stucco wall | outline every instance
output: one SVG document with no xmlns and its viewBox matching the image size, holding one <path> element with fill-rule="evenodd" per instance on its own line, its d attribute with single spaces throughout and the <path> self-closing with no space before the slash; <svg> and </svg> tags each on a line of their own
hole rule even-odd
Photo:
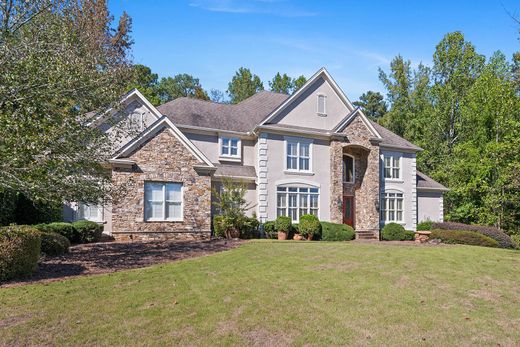
<svg viewBox="0 0 520 347">
<path fill-rule="evenodd" d="M 279 184 L 291 184 L 295 186 L 312 186 L 319 187 L 319 219 L 325 221 L 330 221 L 330 215 L 329 204 L 330 194 L 329 188 L 330 184 L 330 176 L 329 172 L 330 162 L 330 152 L 329 141 L 320 139 L 312 139 L 311 152 L 311 173 L 290 173 L 285 170 L 286 161 L 285 154 L 285 136 L 294 137 L 294 136 L 285 135 L 270 133 L 263 133 L 267 138 L 267 150 L 268 154 L 267 167 L 267 212 L 266 216 L 267 220 L 272 220 L 276 218 L 277 198 L 276 189 Z"/>
<path fill-rule="evenodd" d="M 443 194 L 440 192 L 429 192 L 419 191 L 417 203 L 418 207 L 418 222 L 429 220 L 437 222 L 443 222 Z"/>
<path fill-rule="evenodd" d="M 329 130 L 334 128 L 350 111 L 336 93 L 328 82 L 324 78 L 319 78 L 286 109 L 271 122 L 276 123 L 300 126 L 312 128 Z M 320 93 L 326 95 L 326 117 L 317 115 L 317 95 Z"/>
<path fill-rule="evenodd" d="M 218 140 L 219 140 L 219 136 L 215 134 L 204 134 L 191 132 L 184 130 L 182 131 L 188 139 L 213 163 L 219 163 L 220 161 L 219 155 L 220 151 Z M 241 139 L 241 149 L 242 153 L 241 164 L 252 166 L 256 164 L 256 158 L 255 145 L 256 141 L 248 139 Z M 225 161 L 221 162 L 225 164 Z"/>
<path fill-rule="evenodd" d="M 416 230 L 416 202 L 417 196 L 414 197 L 416 184 L 416 173 L 415 169 L 416 161 L 416 153 L 401 152 L 392 150 L 381 149 L 380 158 L 380 189 L 381 193 L 388 192 L 396 192 L 403 193 L 403 226 L 408 230 Z M 384 155 L 392 155 L 401 157 L 401 179 L 397 180 L 384 178 Z M 383 227 L 384 223 L 382 220 L 381 224 Z"/>
<path fill-rule="evenodd" d="M 247 190 L 246 191 L 245 198 L 247 206 L 249 207 L 246 213 L 247 216 L 251 216 L 255 213 L 257 213 L 257 201 L 256 184 L 252 182 L 244 182 Z M 222 181 L 213 181 L 212 184 L 213 191 L 220 191 L 222 186 Z M 216 195 L 212 193 L 212 211 L 213 217 L 217 213 L 217 209 L 214 203 L 216 200 Z"/>
</svg>

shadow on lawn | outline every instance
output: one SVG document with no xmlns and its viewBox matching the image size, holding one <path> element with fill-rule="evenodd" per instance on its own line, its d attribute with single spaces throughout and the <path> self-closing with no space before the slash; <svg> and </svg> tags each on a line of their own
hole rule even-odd
<svg viewBox="0 0 520 347">
<path fill-rule="evenodd" d="M 70 248 L 70 253 L 56 257 L 43 257 L 40 262 L 38 271 L 29 278 L 4 284 L 8 286 L 30 282 L 55 280 L 72 276 L 105 273 L 128 269 L 144 267 L 156 264 L 209 254 L 237 247 L 242 242 L 231 240 L 212 240 L 210 241 L 161 241 L 139 242 L 117 242 L 77 245 Z"/>
</svg>

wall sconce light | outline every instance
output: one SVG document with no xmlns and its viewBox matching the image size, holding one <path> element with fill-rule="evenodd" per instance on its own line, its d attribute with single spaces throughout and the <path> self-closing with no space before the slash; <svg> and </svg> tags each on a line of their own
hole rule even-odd
<svg viewBox="0 0 520 347">
<path fill-rule="evenodd" d="M 379 212 L 380 210 L 380 203 L 379 199 L 376 199 L 374 202 L 375 209 Z"/>
</svg>

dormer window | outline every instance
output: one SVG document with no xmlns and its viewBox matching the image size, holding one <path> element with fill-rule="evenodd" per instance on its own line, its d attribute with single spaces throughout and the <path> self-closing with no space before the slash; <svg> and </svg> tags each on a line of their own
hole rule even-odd
<svg viewBox="0 0 520 347">
<path fill-rule="evenodd" d="M 326 95 L 322 94 L 318 94 L 317 97 L 317 111 L 318 115 L 325 116 L 326 114 Z"/>
<path fill-rule="evenodd" d="M 231 137 L 219 137 L 220 147 L 220 158 L 240 159 L 241 155 L 241 141 L 239 138 Z"/>
</svg>

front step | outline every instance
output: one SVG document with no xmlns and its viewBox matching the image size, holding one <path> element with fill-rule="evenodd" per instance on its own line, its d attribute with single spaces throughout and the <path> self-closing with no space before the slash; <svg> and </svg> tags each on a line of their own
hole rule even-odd
<svg viewBox="0 0 520 347">
<path fill-rule="evenodd" d="M 359 240 L 379 240 L 379 239 L 378 235 L 373 232 L 369 231 L 356 231 L 356 239 Z"/>
</svg>

